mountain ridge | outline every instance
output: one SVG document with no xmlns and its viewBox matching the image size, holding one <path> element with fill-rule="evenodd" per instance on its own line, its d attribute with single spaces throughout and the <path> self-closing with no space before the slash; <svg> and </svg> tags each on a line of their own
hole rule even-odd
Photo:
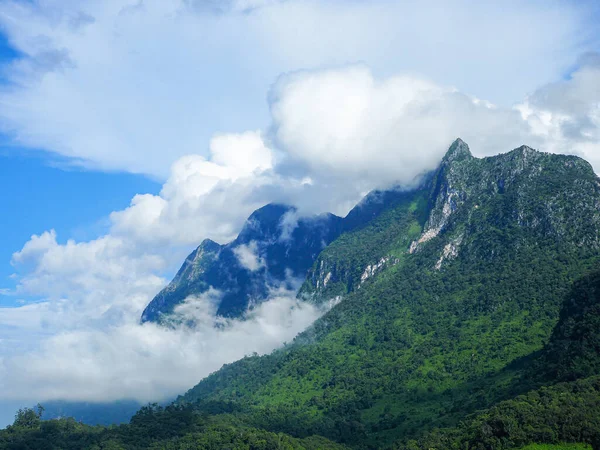
<svg viewBox="0 0 600 450">
<path fill-rule="evenodd" d="M 261 207 L 249 216 L 237 237 L 229 243 L 222 245 L 206 238 L 186 259 L 171 282 L 156 295 L 142 313 L 141 322 L 156 322 L 168 324 L 175 308 L 190 296 L 207 293 L 211 288 L 225 294 L 218 302 L 217 314 L 229 317 L 242 316 L 247 309 L 268 298 L 269 288 L 283 286 L 294 290 L 294 279 L 303 279 L 319 253 L 340 235 L 360 228 L 403 199 L 406 191 L 398 187 L 384 191 L 375 190 L 369 193 L 343 218 L 330 213 L 324 213 L 313 216 L 296 217 L 297 210 L 294 206 L 272 203 Z M 241 248 L 256 253 L 258 274 L 241 266 L 235 251 Z"/>
<path fill-rule="evenodd" d="M 421 187 L 403 194 L 403 200 L 358 230 L 343 233 L 318 256 L 299 294 L 315 302 L 339 295 L 343 300 L 288 346 L 266 357 L 251 357 L 222 368 L 180 398 L 181 403 L 232 402 L 256 420 L 255 424 L 293 434 L 316 433 L 338 441 L 374 447 L 425 429 L 420 421 L 428 416 L 429 426 L 453 425 L 464 413 L 485 407 L 514 393 L 514 381 L 522 376 L 510 365 L 542 348 L 558 319 L 560 304 L 571 282 L 597 265 L 600 255 L 600 184 L 590 165 L 577 157 L 541 153 L 524 146 L 494 157 L 473 158 L 463 141 L 456 141 L 434 175 Z M 488 393 L 465 403 L 465 386 L 484 386 Z M 367 268 L 369 276 L 360 282 Z M 347 427 L 350 420 L 358 428 Z"/>
</svg>

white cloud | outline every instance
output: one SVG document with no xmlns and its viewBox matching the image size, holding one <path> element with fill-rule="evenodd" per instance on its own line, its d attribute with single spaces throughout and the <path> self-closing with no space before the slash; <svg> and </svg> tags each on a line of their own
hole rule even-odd
<svg viewBox="0 0 600 450">
<path fill-rule="evenodd" d="M 600 173 L 600 54 L 589 54 L 580 60 L 579 67 L 568 79 L 546 85 L 536 91 L 517 107 L 521 112 L 525 120 L 530 124 L 533 137 L 541 142 L 540 147 L 548 152 L 575 154 L 584 158 L 593 164 L 597 173 Z"/>
<path fill-rule="evenodd" d="M 198 155 L 189 155 L 179 158 L 172 166 L 170 176 L 161 191 L 160 195 L 138 195 L 133 199 L 129 208 L 111 214 L 112 234 L 134 236 L 136 240 L 148 243 L 166 242 L 187 245 L 196 244 L 207 237 L 224 242 L 234 237 L 244 220 L 251 212 L 269 201 L 256 192 L 263 186 L 272 184 L 273 176 L 270 172 L 273 162 L 273 153 L 265 146 L 260 132 L 255 131 L 236 134 L 223 134 L 215 136 L 210 142 L 210 160 Z"/>
<path fill-rule="evenodd" d="M 123 323 L 105 328 L 80 328 L 56 334 L 42 341 L 38 349 L 0 359 L 0 400 L 28 400 L 32 402 L 53 399 L 99 401 L 105 402 L 125 398 L 132 398 L 142 402 L 160 400 L 180 394 L 223 365 L 255 352 L 265 354 L 290 340 L 324 312 L 312 305 L 297 303 L 292 292 L 279 292 L 266 302 L 253 309 L 246 321 L 215 319 L 213 305 L 210 298 L 196 298 L 181 307 L 188 309 L 193 302 L 193 313 L 190 317 L 194 319 L 194 326 L 182 326 L 172 329 L 151 324 Z M 220 327 L 211 326 L 218 320 Z M 0 309 L 0 323 L 4 313 Z"/>
<path fill-rule="evenodd" d="M 57 330 L 79 324 L 111 319 L 112 314 L 134 315 L 147 303 L 149 295 L 154 294 L 166 281 L 155 274 L 165 269 L 166 261 L 161 255 L 146 252 L 140 248 L 135 248 L 132 243 L 109 235 L 87 242 L 76 243 L 70 240 L 64 245 L 57 244 L 55 231 L 50 231 L 34 237 L 24 245 L 22 250 L 13 254 L 13 262 L 20 275 L 17 293 L 26 296 L 39 296 L 48 300 L 49 313 L 43 319 L 44 327 Z"/>
<path fill-rule="evenodd" d="M 287 241 L 291 238 L 294 231 L 298 225 L 298 221 L 300 218 L 298 211 L 295 209 L 286 212 L 281 219 L 280 223 L 281 233 L 279 237 L 279 241 Z"/>
<path fill-rule="evenodd" d="M 501 3 L 435 0 L 422 2 L 311 0 L 266 1 L 122 0 L 47 0 L 31 2 L 8 0 L 0 3 L 0 23 L 11 44 L 24 55 L 4 71 L 9 81 L 0 88 L 0 115 L 2 128 L 13 136 L 16 144 L 63 154 L 88 167 L 146 173 L 166 179 L 171 162 L 187 154 L 208 155 L 206 144 L 215 132 L 262 128 L 269 122 L 264 96 L 269 86 L 281 72 L 337 66 L 362 61 L 371 67 L 378 78 L 397 73 L 421 73 L 440 85 L 449 85 L 476 96 L 506 105 L 520 100 L 539 85 L 557 79 L 572 61 L 572 55 L 593 48 L 594 43 L 584 39 L 594 27 L 586 6 L 555 2 L 509 0 Z"/>
<path fill-rule="evenodd" d="M 199 295 L 193 295 L 188 297 L 181 303 L 175 306 L 174 310 L 168 318 L 171 322 L 170 326 L 176 327 L 182 323 L 191 328 L 200 329 L 206 329 L 218 325 L 227 324 L 227 320 L 216 315 L 218 309 L 219 303 L 223 296 L 223 292 L 215 289 L 211 286 L 207 291 Z"/>
<path fill-rule="evenodd" d="M 256 241 L 252 241 L 248 244 L 241 244 L 234 248 L 233 251 L 237 258 L 240 264 L 245 268 L 252 272 L 256 271 L 265 266 L 264 260 L 259 254 L 258 247 Z"/>
<path fill-rule="evenodd" d="M 375 78 L 367 66 L 354 66 L 315 72 L 304 71 L 282 76 L 274 86 L 270 96 L 273 121 L 272 131 L 275 144 L 286 151 L 296 164 L 304 167 L 313 180 L 331 183 L 332 178 L 341 176 L 346 184 L 368 188 L 394 183 L 409 184 L 419 175 L 436 167 L 451 141 L 457 137 L 464 138 L 476 156 L 487 156 L 504 152 L 523 144 L 548 152 L 577 154 L 589 160 L 600 173 L 600 67 L 597 55 L 591 55 L 584 59 L 568 79 L 542 86 L 513 108 L 501 107 L 458 91 L 410 76 L 395 76 L 382 80 Z"/>
<path fill-rule="evenodd" d="M 485 154 L 497 153 L 519 145 L 527 133 L 527 125 L 516 111 L 491 107 L 453 89 L 443 87 L 414 77 L 398 76 L 378 81 L 365 65 L 314 72 L 298 72 L 281 78 L 271 92 L 274 137 L 277 145 L 287 151 L 291 157 L 306 165 L 312 177 L 330 178 L 334 176 L 348 178 L 367 189 L 373 188 L 374 182 L 385 184 L 397 182 L 408 184 L 414 181 L 415 177 L 435 168 L 451 141 L 459 135 Z"/>
</svg>

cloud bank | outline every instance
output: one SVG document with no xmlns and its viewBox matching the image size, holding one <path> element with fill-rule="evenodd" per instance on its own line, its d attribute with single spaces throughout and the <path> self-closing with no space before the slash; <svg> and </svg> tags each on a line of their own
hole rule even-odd
<svg viewBox="0 0 600 450">
<path fill-rule="evenodd" d="M 268 353 L 293 337 L 316 319 L 323 311 L 311 305 L 297 303 L 292 292 L 280 292 L 253 310 L 246 320 L 228 320 L 215 318 L 213 305 L 208 298 L 188 299 L 179 312 L 188 320 L 192 319 L 193 326 L 182 326 L 172 329 L 150 324 L 124 323 L 104 328 L 88 327 L 59 332 L 42 341 L 39 348 L 24 354 L 17 354 L 0 362 L 0 390 L 3 400 L 27 400 L 31 402 L 54 399 L 105 402 L 126 398 L 144 402 L 166 399 L 186 391 L 204 377 L 217 370 L 225 363 L 231 362 L 256 352 L 260 354 Z M 219 322 L 220 327 L 214 327 L 215 320 Z M 0 309 L 0 322 L 4 318 Z"/>
</svg>

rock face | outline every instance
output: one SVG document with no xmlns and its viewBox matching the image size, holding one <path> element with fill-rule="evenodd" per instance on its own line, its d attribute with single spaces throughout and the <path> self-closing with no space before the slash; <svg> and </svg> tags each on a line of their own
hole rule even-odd
<svg viewBox="0 0 600 450">
<path fill-rule="evenodd" d="M 431 186 L 431 191 L 430 202 L 432 206 L 424 231 L 416 243 L 419 244 L 426 242 L 435 237 L 440 233 L 447 223 L 449 217 L 458 207 L 464 203 L 467 194 L 461 188 L 462 184 L 457 180 L 455 180 L 455 174 L 459 172 L 463 175 L 461 167 L 465 167 L 473 163 L 473 158 L 467 145 L 462 140 L 458 139 L 452 145 L 444 157 Z"/>
<path fill-rule="evenodd" d="M 421 236 L 411 244 L 410 251 L 415 253 L 426 242 L 445 232 L 446 246 L 440 256 L 446 259 L 453 256 L 469 241 L 468 237 L 485 227 L 492 226 L 496 229 L 519 229 L 534 233 L 540 239 L 562 239 L 582 245 L 598 248 L 600 244 L 599 235 L 589 231 L 597 229 L 600 224 L 599 184 L 591 166 L 579 157 L 541 153 L 524 145 L 508 153 L 493 157 L 478 159 L 472 157 L 465 143 L 458 139 L 449 150 L 432 181 L 430 198 L 431 210 Z"/>
<path fill-rule="evenodd" d="M 419 253 L 426 246 L 436 248 L 437 257 L 432 269 L 441 270 L 463 250 L 473 258 L 492 258 L 495 251 L 507 251 L 506 245 L 518 246 L 525 243 L 517 238 L 519 230 L 535 234 L 538 239 L 572 241 L 578 246 L 600 248 L 600 236 L 595 232 L 600 226 L 600 184 L 589 163 L 577 157 L 543 153 L 524 146 L 505 154 L 481 159 L 473 157 L 466 143 L 458 138 L 449 149 L 436 171 L 425 178 L 421 187 L 409 192 L 388 192 L 383 214 L 355 233 L 354 237 L 342 236 L 325 249 L 319 256 L 300 292 L 304 298 L 316 301 L 350 293 L 382 269 L 394 265 L 407 254 Z M 491 239 L 499 239 L 500 230 L 516 238 L 505 242 L 496 249 L 484 248 L 480 245 L 485 229 Z M 350 248 L 352 240 L 366 244 Z"/>
<path fill-rule="evenodd" d="M 192 295 L 198 296 L 213 289 L 211 297 L 218 302 L 217 314 L 228 317 L 240 316 L 248 307 L 266 300 L 270 289 L 280 287 L 293 288 L 298 279 L 302 280 L 306 272 L 322 249 L 340 234 L 342 227 L 342 219 L 332 214 L 327 214 L 309 218 L 296 218 L 296 209 L 284 205 L 270 204 L 254 212 L 247 220 L 238 237 L 229 244 L 222 245 L 207 239 L 189 255 L 175 277 L 150 303 L 143 312 L 142 321 L 161 322 L 171 314 L 176 306 Z"/>
</svg>

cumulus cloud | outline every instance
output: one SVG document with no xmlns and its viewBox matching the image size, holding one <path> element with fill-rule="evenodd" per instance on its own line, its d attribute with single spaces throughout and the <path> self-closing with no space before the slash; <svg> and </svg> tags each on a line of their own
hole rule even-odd
<svg viewBox="0 0 600 450">
<path fill-rule="evenodd" d="M 367 187 L 373 187 L 373 182 L 410 184 L 417 176 L 435 168 L 450 142 L 459 135 L 481 153 L 493 154 L 518 146 L 528 135 L 529 127 L 517 110 L 499 108 L 457 91 L 415 77 L 397 76 L 378 81 L 365 65 L 338 69 L 314 72 L 300 72 L 284 76 L 275 85 L 271 93 L 271 105 L 274 139 L 278 146 L 286 150 L 292 158 L 306 165 L 311 176 L 329 177 L 333 175 L 348 178 Z"/>
<path fill-rule="evenodd" d="M 233 251 L 237 258 L 241 266 L 252 272 L 259 270 L 261 268 L 265 267 L 264 259 L 260 256 L 257 243 L 256 241 L 252 241 L 248 244 L 241 244 L 234 248 Z"/>
<path fill-rule="evenodd" d="M 209 146 L 211 155 L 208 159 L 198 155 L 187 155 L 177 159 L 172 166 L 170 175 L 159 195 L 142 194 L 134 197 L 129 208 L 111 214 L 112 234 L 134 236 L 136 240 L 148 243 L 166 242 L 170 244 L 177 243 L 191 245 L 207 238 L 225 242 L 235 236 L 243 221 L 252 211 L 268 202 L 261 190 L 273 184 L 273 175 L 269 172 L 273 164 L 273 153 L 265 144 L 259 130 L 235 134 L 221 134 L 212 138 Z"/>
<path fill-rule="evenodd" d="M 588 7 L 564 2 L 544 2 L 540 0 L 473 3 L 465 0 L 430 0 L 423 2 L 308 0 L 269 1 L 261 0 L 216 1 L 212 0 L 103 0 L 50 0 L 26 2 L 9 0 L 0 3 L 0 27 L 21 56 L 3 69 L 7 81 L 0 89 L 0 116 L 3 131 L 9 133 L 17 145 L 55 152 L 87 167 L 123 170 L 167 178 L 171 162 L 187 154 L 208 155 L 206 144 L 215 132 L 264 128 L 270 120 L 263 96 L 278 74 L 304 68 L 313 69 L 362 61 L 372 67 L 377 78 L 407 71 L 425 74 L 437 84 L 456 86 L 459 90 L 506 105 L 520 100 L 539 85 L 557 79 L 572 61 L 572 56 L 593 47 L 593 42 L 583 40 L 590 28 Z"/>
<path fill-rule="evenodd" d="M 391 184 L 410 185 L 424 173 L 436 167 L 451 141 L 457 137 L 463 138 L 477 156 L 494 155 L 525 144 L 547 152 L 577 154 L 591 161 L 600 171 L 600 90 L 600 65 L 597 54 L 585 57 L 568 79 L 541 87 L 513 107 L 502 107 L 461 92 L 452 87 L 441 86 L 421 78 L 403 75 L 379 79 L 364 65 L 317 71 L 302 71 L 281 76 L 270 92 L 272 139 L 277 148 L 284 149 L 292 162 L 287 163 L 298 171 L 301 167 L 316 185 L 331 184 L 338 176 L 344 185 L 361 186 L 364 191 Z"/>
<path fill-rule="evenodd" d="M 578 69 L 573 72 L 568 79 L 546 85 L 542 87 L 526 98 L 524 102 L 516 107 L 521 111 L 524 120 L 531 126 L 532 140 L 539 140 L 541 149 L 551 152 L 575 154 L 589 160 L 594 166 L 596 171 L 600 173 L 600 55 L 594 53 L 585 55 L 579 62 Z"/>
<path fill-rule="evenodd" d="M 20 275 L 17 293 L 24 296 L 40 297 L 49 301 L 43 320 L 44 327 L 55 330 L 75 324 L 80 324 L 103 320 L 112 321 L 114 315 L 131 315 L 147 304 L 148 297 L 164 284 L 165 280 L 156 274 L 165 268 L 166 259 L 156 253 L 146 252 L 138 247 L 134 247 L 133 242 L 109 235 L 87 242 L 77 242 L 70 240 L 63 245 L 57 243 L 55 231 L 50 231 L 34 237 L 24 245 L 23 249 L 13 254 L 13 264 Z"/>
</svg>

